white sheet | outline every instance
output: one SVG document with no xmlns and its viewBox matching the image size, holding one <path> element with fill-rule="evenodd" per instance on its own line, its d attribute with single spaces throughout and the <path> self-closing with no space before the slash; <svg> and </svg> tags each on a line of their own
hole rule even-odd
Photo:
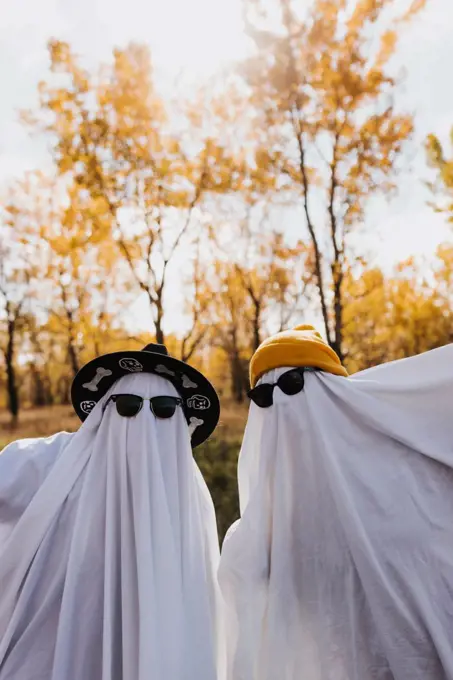
<svg viewBox="0 0 453 680">
<path fill-rule="evenodd" d="M 0 680 L 216 680 L 218 622 L 216 572 L 218 565 L 218 547 L 214 510 L 210 495 L 192 456 L 187 425 L 180 407 L 169 421 L 155 419 L 146 403 L 138 416 L 130 420 L 120 417 L 112 403 L 102 416 L 103 399 L 76 434 L 62 433 L 52 438 L 12 444 L 0 456 Z M 135 375 L 121 379 L 109 393 L 128 392 L 148 397 L 160 394 L 177 395 L 172 385 L 159 376 Z"/>
<path fill-rule="evenodd" d="M 288 398 L 276 387 L 273 407 L 266 409 L 251 406 L 238 469 L 242 518 L 228 532 L 222 551 L 219 582 L 226 602 L 228 641 L 228 680 L 453 680 L 453 345 L 420 356 L 378 367 L 346 379 L 325 374 L 307 373 L 304 393 Z M 285 368 L 267 374 L 263 379 L 273 383 Z"/>
</svg>

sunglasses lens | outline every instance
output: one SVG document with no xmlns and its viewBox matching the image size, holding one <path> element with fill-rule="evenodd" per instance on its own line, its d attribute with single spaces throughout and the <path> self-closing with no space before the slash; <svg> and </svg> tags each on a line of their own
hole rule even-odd
<svg viewBox="0 0 453 680">
<path fill-rule="evenodd" d="M 281 376 L 277 382 L 278 387 L 287 395 L 294 395 L 302 391 L 304 387 L 304 376 L 302 372 L 296 371 L 289 371 Z"/>
<path fill-rule="evenodd" d="M 273 395 L 274 385 L 270 384 L 263 384 L 256 387 L 248 393 L 249 398 L 258 406 L 261 408 L 267 408 L 273 405 Z"/>
<path fill-rule="evenodd" d="M 155 397 L 150 400 L 151 409 L 156 417 L 161 419 L 165 419 L 170 418 L 174 415 L 178 402 L 177 398 L 169 396 L 161 396 L 159 397 Z"/>
<path fill-rule="evenodd" d="M 143 401 L 141 397 L 133 395 L 118 395 L 115 400 L 117 410 L 118 414 L 124 417 L 132 417 L 136 416 L 139 412 L 141 408 Z"/>
</svg>

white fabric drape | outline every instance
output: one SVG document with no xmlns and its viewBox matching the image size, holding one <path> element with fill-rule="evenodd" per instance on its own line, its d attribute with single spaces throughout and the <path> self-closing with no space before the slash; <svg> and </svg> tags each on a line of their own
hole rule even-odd
<svg viewBox="0 0 453 680">
<path fill-rule="evenodd" d="M 153 416 L 146 401 L 138 417 L 129 420 L 118 415 L 113 403 L 102 413 L 105 396 L 75 435 L 63 433 L 51 438 L 16 442 L 0 454 L 0 680 L 215 680 L 219 641 L 216 574 L 218 566 L 218 546 L 214 510 L 209 491 L 192 457 L 187 424 L 179 406 L 171 419 L 161 421 Z M 132 393 L 146 397 L 177 394 L 173 386 L 160 376 L 132 375 L 118 381 L 109 393 Z"/>
<path fill-rule="evenodd" d="M 242 517 L 230 530 L 223 545 L 219 576 L 227 613 L 227 680 L 453 680 L 453 345 L 426 354 L 365 371 L 348 379 L 321 373 L 307 373 L 304 392 L 288 397 L 275 387 L 273 408 L 264 409 L 251 405 L 238 471 Z M 274 382 L 287 368 L 266 374 L 264 381 Z"/>
</svg>

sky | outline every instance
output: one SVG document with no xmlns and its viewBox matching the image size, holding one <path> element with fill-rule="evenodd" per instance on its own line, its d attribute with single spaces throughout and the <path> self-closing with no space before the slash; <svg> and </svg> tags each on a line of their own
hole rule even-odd
<svg viewBox="0 0 453 680">
<path fill-rule="evenodd" d="M 46 44 L 50 37 L 68 40 L 89 66 L 108 58 L 114 45 L 123 46 L 132 40 L 150 44 L 158 77 L 163 85 L 172 83 L 178 73 L 183 72 L 196 79 L 206 78 L 241 57 L 247 49 L 247 41 L 242 31 L 240 0 L 92 0 L 0 0 L 1 15 L 0 30 L 0 184 L 28 169 L 42 166 L 44 155 L 43 143 L 32 139 L 18 122 L 17 109 L 32 107 L 36 102 L 36 86 L 48 67 Z M 367 241 L 365 247 L 376 251 L 378 263 L 388 266 L 413 254 L 431 253 L 439 243 L 453 237 L 443 217 L 435 214 L 426 204 L 431 196 L 422 182 L 430 177 L 422 144 L 428 133 L 435 132 L 445 141 L 453 124 L 453 88 L 451 84 L 451 66 L 453 62 L 453 0 L 427 0 L 427 8 L 405 31 L 394 67 L 396 72 L 404 69 L 406 77 L 397 97 L 398 106 L 415 114 L 415 138 L 398 181 L 399 193 L 393 200 L 373 201 L 367 215 Z"/>
</svg>

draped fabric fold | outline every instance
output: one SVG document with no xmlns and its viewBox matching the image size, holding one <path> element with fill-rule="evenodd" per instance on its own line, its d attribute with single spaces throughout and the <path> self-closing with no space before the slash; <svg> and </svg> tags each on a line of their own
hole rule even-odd
<svg viewBox="0 0 453 680">
<path fill-rule="evenodd" d="M 216 680 L 220 643 L 217 584 L 218 548 L 214 509 L 207 487 L 192 457 L 187 423 L 180 407 L 168 421 L 154 418 L 147 401 L 135 419 L 121 418 L 111 402 L 103 414 L 103 406 L 111 394 L 128 392 L 145 397 L 177 394 L 175 388 L 160 376 L 132 375 L 118 381 L 75 434 L 62 433 L 52 438 L 17 442 L 0 454 L 0 680 Z"/>
<path fill-rule="evenodd" d="M 304 392 L 288 397 L 276 387 L 273 406 L 267 410 L 251 405 L 238 471 L 242 518 L 229 530 L 223 545 L 219 576 L 226 611 L 228 680 L 453 680 L 453 345 L 420 356 L 371 369 L 347 378 L 320 373 L 306 373 Z M 286 369 L 276 369 L 261 380 L 273 383 Z"/>
</svg>

